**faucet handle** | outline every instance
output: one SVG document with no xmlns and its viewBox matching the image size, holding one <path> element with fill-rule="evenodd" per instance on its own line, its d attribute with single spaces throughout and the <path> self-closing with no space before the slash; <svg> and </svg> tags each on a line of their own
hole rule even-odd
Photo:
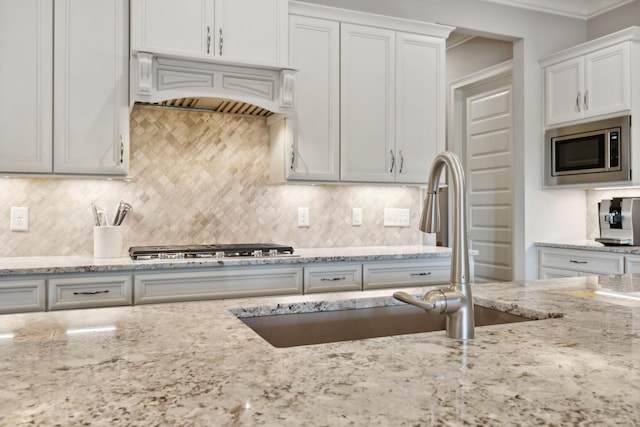
<svg viewBox="0 0 640 427">
<path fill-rule="evenodd" d="M 446 312 L 447 306 L 447 299 L 445 293 L 439 289 L 434 289 L 425 294 L 423 301 L 417 299 L 405 292 L 394 292 L 393 297 L 398 300 L 415 306 L 423 309 L 431 313 L 442 314 Z"/>
</svg>

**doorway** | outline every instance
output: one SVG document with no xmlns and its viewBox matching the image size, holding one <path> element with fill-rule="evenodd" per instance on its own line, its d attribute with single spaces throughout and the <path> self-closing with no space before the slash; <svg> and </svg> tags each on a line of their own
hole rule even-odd
<svg viewBox="0 0 640 427">
<path fill-rule="evenodd" d="M 513 118 L 511 61 L 482 71 L 452 84 L 449 131 L 450 135 L 449 148 L 460 156 L 465 169 L 468 204 L 467 208 L 470 248 L 479 251 L 474 258 L 476 282 L 501 281 L 513 280 L 514 223 Z"/>
</svg>

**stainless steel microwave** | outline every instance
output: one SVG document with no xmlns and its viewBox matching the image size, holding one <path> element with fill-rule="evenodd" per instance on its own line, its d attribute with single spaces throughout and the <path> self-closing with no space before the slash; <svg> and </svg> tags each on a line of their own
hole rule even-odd
<svg viewBox="0 0 640 427">
<path fill-rule="evenodd" d="M 631 115 L 619 117 L 570 126 L 546 130 L 545 135 L 545 186 L 552 186 L 591 184 L 596 185 L 616 182 L 623 183 L 631 180 L 630 158 L 631 152 L 630 142 L 631 122 Z"/>
</svg>

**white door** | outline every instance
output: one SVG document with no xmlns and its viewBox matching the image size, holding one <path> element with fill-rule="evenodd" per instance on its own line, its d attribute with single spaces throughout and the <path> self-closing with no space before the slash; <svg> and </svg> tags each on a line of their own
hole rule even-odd
<svg viewBox="0 0 640 427">
<path fill-rule="evenodd" d="M 579 57 L 546 67 L 544 71 L 545 79 L 545 104 L 546 118 L 545 122 L 547 126 L 558 123 L 579 119 L 583 117 L 583 111 L 582 102 L 584 94 L 584 62 L 582 57 Z"/>
<path fill-rule="evenodd" d="M 124 175 L 128 172 L 129 146 L 128 64 L 127 2 L 123 0 L 56 0 L 54 9 L 54 173 Z"/>
<path fill-rule="evenodd" d="M 285 147 L 288 154 L 285 158 L 289 164 L 286 169 L 288 179 L 339 181 L 340 117 L 339 108 L 340 98 L 339 65 L 340 27 L 338 22 L 299 16 L 290 16 L 290 65 L 297 69 L 295 99 L 296 115 L 289 118 L 294 124 L 292 147 Z"/>
<path fill-rule="evenodd" d="M 426 184 L 430 167 L 436 155 L 444 149 L 444 65 L 444 39 L 405 33 L 396 33 L 396 40 L 396 166 L 395 171 L 396 181 L 401 182 Z"/>
<path fill-rule="evenodd" d="M 395 178 L 394 171 L 397 166 L 395 148 L 395 32 L 390 30 L 349 24 L 341 24 L 341 177 L 342 181 L 393 182 Z"/>
<path fill-rule="evenodd" d="M 226 59 L 237 59 L 268 64 L 286 64 L 287 60 L 288 0 L 216 0 L 215 15 L 215 46 L 218 55 Z"/>
<path fill-rule="evenodd" d="M 585 90 L 583 100 L 585 116 L 594 116 L 626 110 L 630 108 L 630 63 L 629 43 L 622 44 L 599 50 L 585 56 Z"/>
<path fill-rule="evenodd" d="M 50 173 L 52 169 L 52 62 L 53 0 L 1 0 L 0 8 L 0 172 L 25 172 Z"/>
<path fill-rule="evenodd" d="M 476 282 L 487 281 L 505 281 L 512 280 L 513 274 L 513 147 L 512 120 L 512 89 L 510 76 L 494 81 L 478 85 L 465 91 L 466 99 L 466 112 L 465 116 L 466 134 L 464 147 L 465 169 L 467 183 L 469 227 L 469 233 L 473 249 L 479 252 L 475 259 L 475 278 Z"/>
<path fill-rule="evenodd" d="M 214 31 L 214 0 L 131 0 L 131 46 L 132 50 L 175 53 L 191 55 L 214 55 L 213 43 Z"/>
</svg>

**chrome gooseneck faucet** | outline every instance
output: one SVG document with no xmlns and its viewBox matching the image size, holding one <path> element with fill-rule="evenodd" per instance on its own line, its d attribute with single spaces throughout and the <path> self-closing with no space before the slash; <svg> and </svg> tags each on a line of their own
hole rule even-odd
<svg viewBox="0 0 640 427">
<path fill-rule="evenodd" d="M 446 315 L 446 335 L 451 338 L 465 340 L 474 338 L 474 312 L 471 291 L 471 284 L 465 207 L 466 203 L 464 170 L 458 157 L 450 151 L 444 151 L 436 156 L 430 170 L 428 184 L 428 193 L 423 210 L 420 226 L 420 231 L 434 233 L 440 228 L 438 197 L 438 188 L 442 171 L 446 165 L 450 172 L 454 198 L 453 211 L 453 236 L 451 264 L 450 284 L 448 288 L 436 289 L 427 292 L 421 301 L 404 292 L 397 292 L 393 294 L 396 299 L 422 308 L 429 312 Z"/>
</svg>

